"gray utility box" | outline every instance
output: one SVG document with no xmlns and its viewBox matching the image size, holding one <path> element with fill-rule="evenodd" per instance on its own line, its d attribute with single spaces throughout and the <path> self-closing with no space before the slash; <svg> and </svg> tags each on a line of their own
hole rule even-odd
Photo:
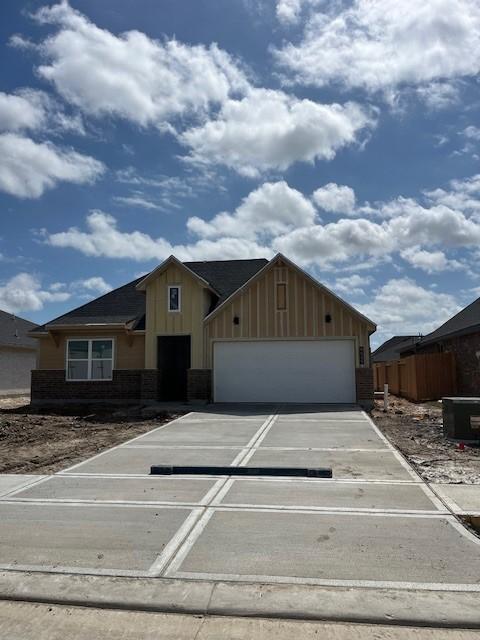
<svg viewBox="0 0 480 640">
<path fill-rule="evenodd" d="M 442 399 L 443 413 L 443 428 L 444 436 L 451 439 L 466 441 L 480 441 L 480 398 L 447 397 Z"/>
</svg>

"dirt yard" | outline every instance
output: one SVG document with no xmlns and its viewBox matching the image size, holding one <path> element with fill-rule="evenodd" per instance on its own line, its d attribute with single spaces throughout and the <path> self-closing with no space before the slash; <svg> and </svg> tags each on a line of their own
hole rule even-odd
<svg viewBox="0 0 480 640">
<path fill-rule="evenodd" d="M 371 415 L 375 423 L 394 445 L 404 454 L 419 473 L 429 482 L 480 484 L 480 446 L 465 446 L 463 451 L 457 443 L 450 442 L 443 437 L 442 406 L 440 402 L 431 402 L 420 404 L 414 404 L 402 398 L 391 396 L 387 414 L 383 410 L 383 400 L 376 400 L 376 406 Z"/>
<path fill-rule="evenodd" d="M 54 410 L 40 409 L 31 409 L 28 398 L 0 399 L 0 473 L 29 473 L 50 474 L 77 463 L 101 451 L 146 432 L 182 414 L 158 412 L 151 408 L 109 408 L 97 406 L 77 406 L 59 407 Z"/>
</svg>

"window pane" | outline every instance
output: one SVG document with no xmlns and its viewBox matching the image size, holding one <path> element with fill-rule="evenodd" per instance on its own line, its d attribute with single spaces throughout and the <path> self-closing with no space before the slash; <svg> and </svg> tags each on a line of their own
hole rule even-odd
<svg viewBox="0 0 480 640">
<path fill-rule="evenodd" d="M 169 290 L 169 308 L 171 311 L 175 311 L 179 310 L 179 288 L 177 287 L 171 287 Z"/>
<path fill-rule="evenodd" d="M 107 359 L 112 358 L 112 340 L 92 340 L 92 359 Z"/>
<path fill-rule="evenodd" d="M 70 360 L 68 363 L 68 380 L 84 380 L 88 379 L 88 361 Z"/>
<path fill-rule="evenodd" d="M 108 379 L 112 378 L 112 360 L 92 360 L 92 379 L 97 380 Z"/>
<path fill-rule="evenodd" d="M 68 359 L 88 359 L 88 340 L 76 340 L 68 342 Z"/>
</svg>

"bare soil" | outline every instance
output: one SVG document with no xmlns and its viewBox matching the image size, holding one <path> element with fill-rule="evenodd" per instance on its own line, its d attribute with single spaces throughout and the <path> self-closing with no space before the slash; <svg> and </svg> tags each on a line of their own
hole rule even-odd
<svg viewBox="0 0 480 640">
<path fill-rule="evenodd" d="M 387 413 L 383 409 L 383 400 L 376 400 L 371 416 L 375 423 L 389 440 L 402 452 L 419 474 L 429 482 L 450 483 L 480 484 L 480 446 L 465 444 L 463 450 L 458 443 L 447 440 L 443 435 L 442 402 L 412 403 L 405 399 L 391 395 Z"/>
<path fill-rule="evenodd" d="M 82 461 L 104 450 L 147 432 L 179 416 L 180 412 L 174 413 L 139 407 L 125 408 L 88 405 L 70 406 L 60 406 L 52 408 L 34 408 L 29 405 L 29 398 L 0 398 L 0 473 L 13 473 L 46 474 L 53 473 Z"/>
</svg>

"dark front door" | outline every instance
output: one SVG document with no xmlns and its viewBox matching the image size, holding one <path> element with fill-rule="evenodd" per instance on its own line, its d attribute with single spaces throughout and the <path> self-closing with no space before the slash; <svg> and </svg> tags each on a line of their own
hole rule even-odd
<svg viewBox="0 0 480 640">
<path fill-rule="evenodd" d="M 191 336 L 158 336 L 157 355 L 157 361 L 160 374 L 159 399 L 164 401 L 177 400 L 187 400 L 187 371 L 190 367 Z"/>
</svg>

